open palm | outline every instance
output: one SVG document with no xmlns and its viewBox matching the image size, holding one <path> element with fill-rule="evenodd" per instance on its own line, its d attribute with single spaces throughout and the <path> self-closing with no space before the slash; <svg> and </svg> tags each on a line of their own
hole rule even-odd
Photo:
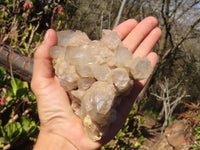
<svg viewBox="0 0 200 150">
<path fill-rule="evenodd" d="M 39 149 L 40 145 L 39 144 L 40 136 L 49 135 L 59 139 L 63 139 L 63 141 L 66 141 L 68 149 L 84 149 L 88 150 L 97 149 L 110 140 L 114 137 L 121 127 L 125 120 L 128 114 L 132 107 L 132 104 L 146 82 L 146 80 L 143 80 L 134 85 L 133 91 L 131 93 L 123 102 L 118 109 L 118 116 L 116 121 L 111 124 L 109 132 L 103 137 L 101 141 L 95 142 L 89 139 L 83 128 L 82 122 L 73 112 L 70 106 L 70 101 L 68 95 L 60 85 L 57 77 L 53 73 L 52 65 L 51 61 L 51 57 L 49 53 L 49 48 L 57 44 L 56 32 L 50 28 L 47 32 L 45 39 L 35 53 L 34 58 L 34 65 L 32 81 L 31 83 L 32 89 L 37 99 L 38 109 L 40 121 L 40 132 L 38 141 L 36 145 L 35 149 Z M 151 63 L 152 67 L 155 67 L 158 58 L 156 53 L 151 52 L 153 48 L 159 39 L 161 35 L 161 31 L 157 26 L 157 21 L 154 17 L 149 17 L 138 23 L 133 19 L 128 20 L 117 26 L 114 30 L 119 35 L 122 40 L 124 45 L 133 53 L 133 57 L 140 56 L 147 56 Z"/>
</svg>

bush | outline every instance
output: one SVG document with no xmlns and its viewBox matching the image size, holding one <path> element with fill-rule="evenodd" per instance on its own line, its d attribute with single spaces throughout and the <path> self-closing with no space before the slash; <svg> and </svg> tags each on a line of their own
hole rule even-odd
<svg viewBox="0 0 200 150">
<path fill-rule="evenodd" d="M 33 94 L 30 90 L 28 83 L 15 78 L 14 77 L 9 75 L 5 72 L 4 68 L 0 67 L 0 92 L 1 98 L 0 113 L 1 120 L 0 121 L 0 148 L 5 149 L 7 149 L 11 147 L 17 149 L 15 148 L 19 147 L 26 144 L 24 143 L 31 143 L 35 142 L 39 129 L 39 123 L 38 119 L 37 112 L 36 100 Z"/>
<path fill-rule="evenodd" d="M 199 126 L 195 128 L 194 134 L 196 139 L 194 143 L 194 148 L 195 150 L 199 150 L 200 148 L 200 126 Z M 199 117 L 200 119 L 200 114 Z"/>
<path fill-rule="evenodd" d="M 44 34 L 47 29 L 53 27 L 53 22 L 55 18 L 59 18 L 58 21 L 59 25 L 63 15 L 62 11 L 62 7 L 61 4 L 65 2 L 65 0 L 61 2 L 60 1 L 60 0 L 55 1 L 49 0 L 41 0 L 43 1 L 37 0 L 8 0 L 1 2 L 0 9 L 0 43 L 12 46 L 15 50 L 20 50 L 22 54 L 31 57 L 43 39 Z M 56 28 L 59 28 L 58 24 Z"/>
<path fill-rule="evenodd" d="M 135 106 L 133 106 L 133 107 L 129 114 L 128 118 L 127 118 L 125 123 L 123 126 L 111 142 L 106 144 L 106 145 L 101 148 L 101 150 L 109 150 L 118 149 L 122 150 L 131 149 L 136 149 L 143 148 L 143 143 L 146 139 L 143 135 L 140 127 L 145 121 L 144 117 L 137 115 L 135 111 Z"/>
</svg>

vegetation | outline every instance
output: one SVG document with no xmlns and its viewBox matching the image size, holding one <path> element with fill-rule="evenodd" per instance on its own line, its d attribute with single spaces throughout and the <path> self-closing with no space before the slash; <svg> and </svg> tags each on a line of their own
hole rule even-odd
<svg viewBox="0 0 200 150">
<path fill-rule="evenodd" d="M 196 139 L 196 141 L 194 143 L 194 149 L 196 150 L 200 149 L 200 127 L 196 127 L 194 132 Z"/>
<path fill-rule="evenodd" d="M 23 145 L 28 142 L 31 143 L 35 142 L 39 129 L 39 124 L 37 114 L 37 109 L 36 102 L 35 98 L 33 94 L 30 90 L 28 83 L 15 78 L 14 77 L 9 75 L 5 72 L 4 68 L 0 67 L 0 86 L 1 104 L 0 109 L 1 107 L 0 116 L 1 117 L 0 124 L 0 148 L 5 149 L 11 148 L 11 147 L 15 148 L 20 146 Z"/>
<path fill-rule="evenodd" d="M 145 118 L 137 115 L 136 114 L 134 105 L 125 123 L 118 133 L 111 142 L 106 144 L 105 146 L 101 148 L 101 150 L 105 150 L 120 149 L 125 150 L 131 148 L 136 148 L 134 149 L 143 148 L 143 143 L 146 139 L 142 134 L 141 129 L 140 127 L 143 122 L 144 124 Z"/>
<path fill-rule="evenodd" d="M 35 51 L 43 39 L 44 33 L 48 28 L 52 28 L 57 31 L 66 29 L 81 30 L 87 33 L 91 39 L 99 39 L 102 28 L 112 29 L 118 23 L 130 18 L 135 18 L 138 22 L 150 15 L 155 16 L 159 22 L 159 26 L 162 30 L 162 38 L 156 46 L 154 51 L 159 54 L 160 58 L 158 65 L 150 81 L 135 102 L 134 106 L 125 124 L 113 140 L 109 143 L 105 145 L 102 149 L 127 149 L 131 147 L 135 149 L 142 148 L 146 137 L 142 131 L 141 125 L 145 122 L 144 115 L 148 114 L 153 118 L 163 127 L 163 131 L 172 120 L 179 119 L 183 119 L 187 121 L 191 132 L 194 136 L 193 149 L 200 149 L 200 114 L 198 101 L 200 98 L 200 54 L 199 50 L 200 44 L 200 0 L 161 0 L 163 1 L 152 0 L 76 0 L 0 0 L 0 49 L 6 45 L 10 48 L 10 54 L 14 49 L 26 56 L 32 58 Z M 0 149 L 29 149 L 24 147 L 24 143 L 30 143 L 30 150 L 36 139 L 39 129 L 39 123 L 35 98 L 30 88 L 29 82 L 21 81 L 18 76 L 12 73 L 12 65 L 8 74 L 2 66 L 0 69 L 0 118 Z M 122 10 L 120 13 L 120 6 Z"/>
</svg>

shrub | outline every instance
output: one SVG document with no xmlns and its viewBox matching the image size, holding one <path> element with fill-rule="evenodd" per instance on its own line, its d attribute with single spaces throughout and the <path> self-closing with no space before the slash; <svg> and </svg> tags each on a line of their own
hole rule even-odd
<svg viewBox="0 0 200 150">
<path fill-rule="evenodd" d="M 37 115 L 37 111 L 36 100 L 33 94 L 30 90 L 28 83 L 15 78 L 14 77 L 9 75 L 5 72 L 4 68 L 0 67 L 0 99 L 1 97 L 0 114 L 1 119 L 0 122 L 0 148 L 5 149 L 12 147 L 12 148 L 16 148 L 23 145 L 28 142 L 34 142 L 36 139 L 37 134 L 39 130 L 39 124 Z"/>
</svg>

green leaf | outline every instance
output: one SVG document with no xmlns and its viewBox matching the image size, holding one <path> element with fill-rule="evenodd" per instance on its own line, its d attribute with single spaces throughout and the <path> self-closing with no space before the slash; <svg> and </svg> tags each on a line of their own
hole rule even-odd
<svg viewBox="0 0 200 150">
<path fill-rule="evenodd" d="M 37 34 L 35 34 L 34 39 L 35 41 L 39 42 L 40 38 L 41 40 L 41 35 Z"/>
<path fill-rule="evenodd" d="M 13 141 L 12 140 L 17 138 L 21 135 L 22 131 L 22 128 L 19 122 L 12 122 L 14 123 L 9 123 L 4 126 L 4 129 L 6 133 L 6 135 L 9 141 Z"/>
<path fill-rule="evenodd" d="M 20 79 L 15 79 L 16 83 L 19 88 L 28 88 L 28 83 L 24 81 L 18 80 Z"/>
<path fill-rule="evenodd" d="M 126 134 L 122 132 L 122 131 L 121 129 L 115 137 L 115 139 L 119 140 L 123 138 L 125 135 Z"/>
<path fill-rule="evenodd" d="M 28 83 L 23 81 L 18 80 L 20 79 L 15 79 L 18 89 L 17 91 L 17 95 L 16 96 L 21 99 L 25 99 L 23 98 L 27 95 L 28 89 Z"/>
<path fill-rule="evenodd" d="M 35 96 L 32 91 L 29 91 L 27 95 L 28 95 L 28 98 L 32 105 L 30 106 L 35 107 L 36 107 L 35 109 L 34 107 L 35 111 L 36 112 L 37 112 L 37 108 L 36 106 L 37 104 Z"/>
<path fill-rule="evenodd" d="M 110 148 L 110 143 L 105 144 L 102 148 L 101 146 L 100 150 L 105 150 L 109 148 Z"/>
<path fill-rule="evenodd" d="M 4 19 L 7 20 L 8 18 L 8 13 L 6 12 L 4 12 Z"/>
<path fill-rule="evenodd" d="M 31 23 L 28 29 L 30 31 L 31 31 L 33 27 Z"/>
<path fill-rule="evenodd" d="M 26 135 L 30 135 L 36 131 L 37 127 L 37 126 L 34 121 L 33 121 L 30 119 L 23 117 L 21 121 L 21 123 L 23 131 L 24 133 L 25 131 Z"/>
<path fill-rule="evenodd" d="M 141 144 L 138 142 L 137 141 L 134 145 L 135 147 L 139 147 Z"/>
<path fill-rule="evenodd" d="M 17 93 L 16 97 L 21 100 L 22 100 L 26 97 L 28 90 L 27 88 L 19 88 L 17 92 Z"/>
<path fill-rule="evenodd" d="M 4 130 L 2 126 L 2 120 L 1 120 L 0 133 L 1 138 L 2 137 L 5 137 L 6 135 Z"/>
<path fill-rule="evenodd" d="M 143 117 L 139 117 L 138 120 L 139 125 L 143 124 L 145 122 L 145 118 Z"/>
<path fill-rule="evenodd" d="M 4 82 L 5 78 L 6 72 L 4 68 L 2 67 L 0 67 L 0 80 L 3 80 Z"/>
<path fill-rule="evenodd" d="M 10 80 L 11 84 L 13 95 L 14 96 L 20 99 L 23 99 L 26 95 L 28 91 L 28 87 L 29 89 L 28 84 L 28 83 L 15 78 L 14 77 L 11 81 Z"/>
<path fill-rule="evenodd" d="M 8 143 L 8 142 L 4 137 L 0 137 L 0 145 Z"/>
<path fill-rule="evenodd" d="M 15 96 L 16 96 L 18 88 L 14 78 L 12 78 L 11 83 L 12 89 Z"/>
</svg>

